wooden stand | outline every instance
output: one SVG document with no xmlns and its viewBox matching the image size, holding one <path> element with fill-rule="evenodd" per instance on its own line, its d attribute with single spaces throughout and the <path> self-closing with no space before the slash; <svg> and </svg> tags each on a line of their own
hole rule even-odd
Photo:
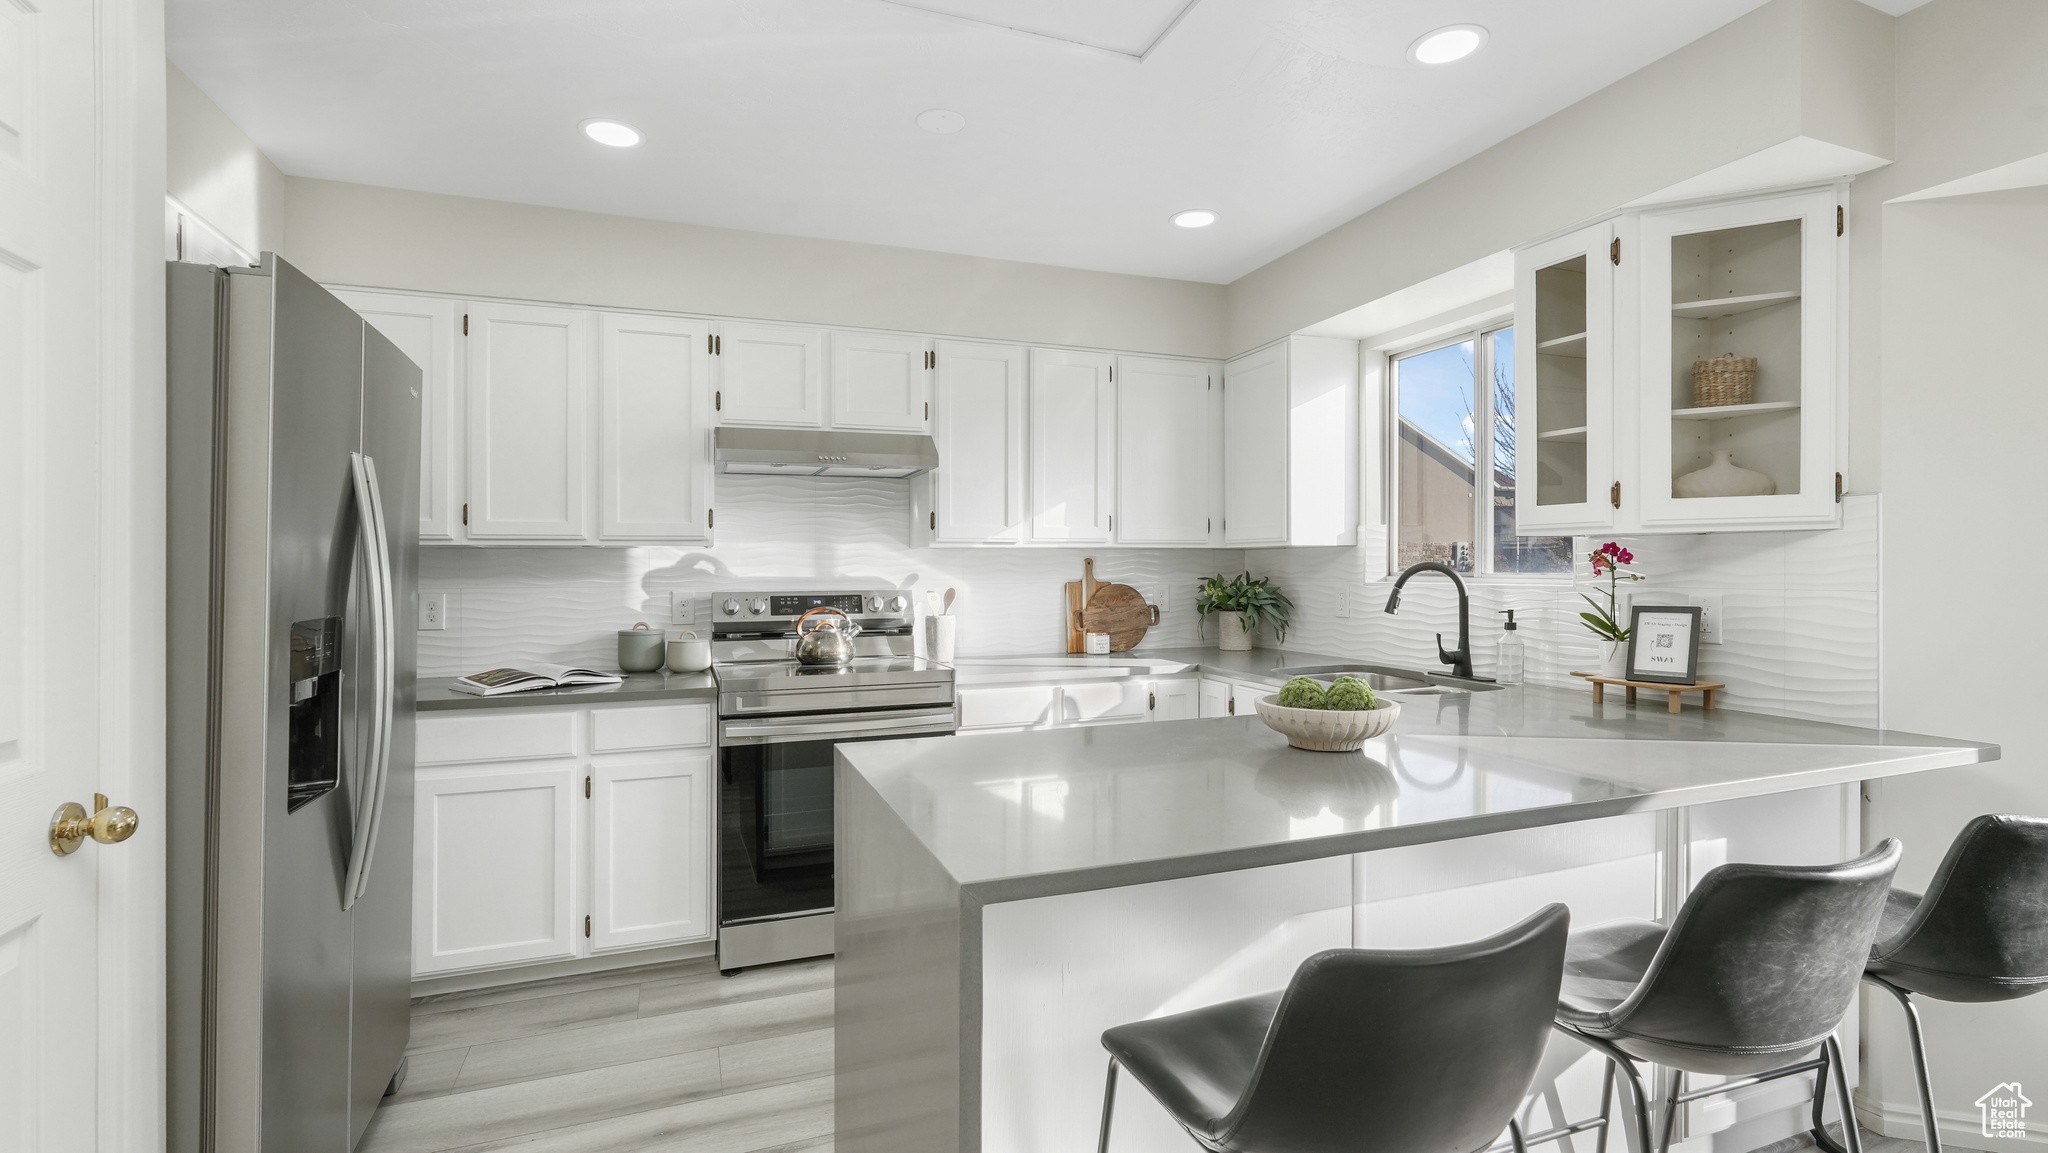
<svg viewBox="0 0 2048 1153">
<path fill-rule="evenodd" d="M 1707 710 L 1715 709 L 1715 691 L 1725 688 L 1725 684 L 1716 682 L 1698 682 L 1682 685 L 1604 677 L 1594 673 L 1572 672 L 1571 675 L 1591 680 L 1593 687 L 1593 703 L 1599 704 L 1604 702 L 1604 688 L 1610 684 L 1626 688 L 1626 703 L 1632 705 L 1636 703 L 1638 688 L 1668 693 L 1668 711 L 1675 714 L 1681 711 L 1681 693 L 1697 691 L 1704 693 L 1703 707 Z"/>
</svg>

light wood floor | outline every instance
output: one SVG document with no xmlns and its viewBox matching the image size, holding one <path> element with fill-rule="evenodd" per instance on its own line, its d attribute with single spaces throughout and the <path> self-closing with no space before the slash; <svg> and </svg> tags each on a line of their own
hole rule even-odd
<svg viewBox="0 0 2048 1153">
<path fill-rule="evenodd" d="M 425 998 L 414 1003 L 408 1075 L 401 1092 L 385 1100 L 358 1153 L 470 1153 L 515 1148 L 528 1153 L 689 1149 L 690 1153 L 831 1153 L 833 966 L 829 959 L 753 969 L 725 979 L 709 959 L 656 967 Z"/>
</svg>

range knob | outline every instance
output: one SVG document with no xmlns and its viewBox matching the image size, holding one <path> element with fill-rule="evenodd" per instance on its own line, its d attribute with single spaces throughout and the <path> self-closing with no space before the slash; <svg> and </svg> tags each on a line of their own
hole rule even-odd
<svg viewBox="0 0 2048 1153">
<path fill-rule="evenodd" d="M 766 613 L 769 607 L 768 602 L 764 599 L 757 598 L 750 603 L 749 607 L 749 613 L 753 615 L 761 615 Z"/>
<path fill-rule="evenodd" d="M 739 613 L 741 606 L 737 600 L 728 598 L 722 605 L 722 611 L 728 616 L 735 616 Z"/>
<path fill-rule="evenodd" d="M 901 613 L 907 608 L 907 601 L 905 597 L 898 595 L 890 598 L 887 603 L 887 610 L 893 613 Z"/>
<path fill-rule="evenodd" d="M 878 613 L 883 610 L 883 599 L 879 596 L 871 596 L 868 600 L 868 608 L 870 612 Z"/>
</svg>

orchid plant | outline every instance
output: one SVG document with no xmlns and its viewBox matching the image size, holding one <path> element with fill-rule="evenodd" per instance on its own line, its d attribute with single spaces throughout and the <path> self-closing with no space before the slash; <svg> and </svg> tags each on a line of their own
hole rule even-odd
<svg viewBox="0 0 2048 1153">
<path fill-rule="evenodd" d="M 1647 578 L 1626 568 L 1635 560 L 1633 552 L 1610 540 L 1588 555 L 1594 577 L 1607 576 L 1609 583 L 1604 606 L 1590 594 L 1582 594 L 1594 611 L 1580 613 L 1590 631 L 1603 640 L 1611 642 L 1627 642 L 1631 631 L 1617 620 L 1618 585 L 1621 580 L 1639 581 Z"/>
</svg>

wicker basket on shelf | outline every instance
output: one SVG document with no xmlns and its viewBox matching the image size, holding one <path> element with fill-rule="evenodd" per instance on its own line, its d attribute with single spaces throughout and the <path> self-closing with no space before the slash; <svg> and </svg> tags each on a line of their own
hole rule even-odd
<svg viewBox="0 0 2048 1153">
<path fill-rule="evenodd" d="M 1691 367 L 1694 407 L 1713 407 L 1749 404 L 1753 402 L 1758 363 L 1757 358 L 1723 355 L 1710 359 L 1696 360 Z"/>
</svg>

